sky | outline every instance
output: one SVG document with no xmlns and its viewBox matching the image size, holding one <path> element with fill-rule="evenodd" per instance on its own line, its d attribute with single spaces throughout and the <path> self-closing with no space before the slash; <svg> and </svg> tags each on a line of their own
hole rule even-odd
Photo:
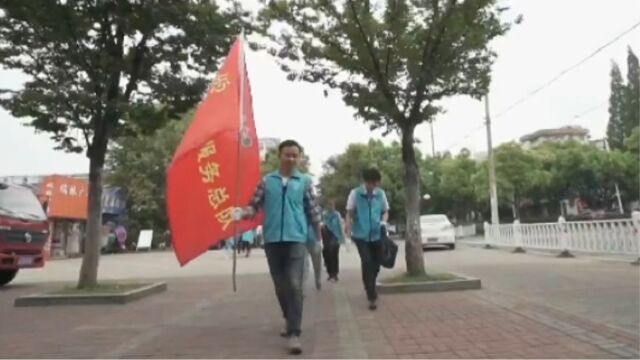
<svg viewBox="0 0 640 360">
<path fill-rule="evenodd" d="M 567 68 L 581 60 L 601 46 L 640 21 L 640 0 L 514 0 L 501 2 L 512 8 L 506 15 L 509 20 L 522 13 L 524 21 L 491 45 L 498 55 L 493 70 L 490 92 L 490 107 L 493 118 L 493 139 L 495 145 L 519 139 L 523 135 L 542 128 L 551 128 L 569 125 L 579 125 L 588 129 L 593 139 L 605 137 L 608 118 L 609 74 L 612 60 L 617 62 L 626 76 L 627 47 L 631 46 L 640 55 L 640 26 L 553 84 L 502 116 L 497 116 L 511 105 Z M 301 142 L 311 160 L 311 172 L 319 174 L 326 159 L 345 150 L 349 143 L 365 142 L 372 138 L 382 138 L 382 133 L 370 131 L 367 125 L 354 118 L 353 110 L 343 105 L 339 92 L 330 92 L 326 98 L 321 85 L 288 81 L 269 54 L 253 52 L 248 50 L 246 56 L 253 95 L 255 118 L 259 137 L 291 138 Z M 0 108 L 0 176 L 15 175 L 67 174 L 88 172 L 88 161 L 83 154 L 70 154 L 53 150 L 54 144 L 45 133 L 38 133 Z M 486 133 L 482 125 L 484 121 L 484 103 L 466 97 L 454 97 L 441 102 L 446 112 L 438 116 L 434 124 L 435 150 L 456 152 L 465 147 L 475 153 L 486 151 Z M 0 87 L 20 88 L 25 78 L 22 74 L 0 69 Z M 431 151 L 429 127 L 422 124 L 417 130 L 421 150 L 427 153 Z M 398 139 L 394 133 L 384 139 L 389 142 Z"/>
</svg>

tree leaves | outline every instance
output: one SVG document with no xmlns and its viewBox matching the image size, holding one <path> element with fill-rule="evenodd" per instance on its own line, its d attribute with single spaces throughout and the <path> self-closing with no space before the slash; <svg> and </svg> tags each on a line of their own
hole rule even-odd
<svg viewBox="0 0 640 360">
<path fill-rule="evenodd" d="M 500 10 L 492 0 L 442 1 L 417 1 L 401 0 L 371 1 L 275 0 L 261 13 L 262 31 L 272 39 L 271 52 L 278 57 L 290 79 L 321 83 L 330 88 L 340 88 L 345 103 L 356 110 L 356 115 L 376 127 L 391 127 L 414 126 L 437 115 L 437 102 L 447 96 L 462 94 L 479 97 L 486 91 L 490 79 L 489 71 L 495 55 L 487 46 L 490 41 L 508 30 L 509 24 L 499 19 Z"/>
<path fill-rule="evenodd" d="M 0 65 L 8 69 L 20 70 L 31 77 L 22 90 L 16 91 L 3 90 L 0 104 L 15 116 L 28 118 L 31 125 L 40 130 L 50 132 L 61 148 L 70 151 L 77 151 L 82 147 L 126 132 L 130 120 L 141 117 L 128 115 L 137 108 L 146 107 L 147 114 L 156 119 L 177 118 L 199 101 L 218 62 L 242 27 L 248 28 L 246 14 L 236 5 L 224 11 L 213 3 L 176 0 L 162 2 L 146 1 L 133 2 L 109 0 L 104 1 L 72 0 L 57 2 L 46 0 L 21 1 L 15 0 L 1 0 L 0 8 L 4 14 L 0 19 Z M 142 125 L 155 129 L 162 125 L 146 121 Z M 153 108 L 162 110 L 158 116 L 150 115 Z M 76 129 L 83 133 L 82 141 L 76 138 Z"/>
<path fill-rule="evenodd" d="M 610 77 L 609 120 L 607 128 L 607 139 L 612 149 L 623 149 L 625 139 L 630 136 L 636 127 L 640 126 L 640 66 L 638 58 L 629 46 L 627 60 L 627 83 L 624 82 L 619 66 L 614 62 L 612 62 Z"/>
</svg>

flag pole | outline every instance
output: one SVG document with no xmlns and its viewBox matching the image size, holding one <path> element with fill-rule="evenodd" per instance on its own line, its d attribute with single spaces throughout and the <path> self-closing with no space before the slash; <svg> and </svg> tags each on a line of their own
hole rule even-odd
<svg viewBox="0 0 640 360">
<path fill-rule="evenodd" d="M 242 138 L 242 134 L 245 125 L 244 108 L 244 85 L 245 79 L 244 44 L 243 46 L 244 32 L 243 28 L 238 38 L 239 43 L 238 66 L 240 83 L 239 90 L 239 127 L 237 143 L 236 165 L 237 169 L 236 174 L 236 189 L 235 200 L 236 206 L 240 206 L 240 176 L 241 172 L 240 165 L 240 155 Z M 232 279 L 233 291 L 237 293 L 236 269 L 237 271 L 237 251 L 240 241 L 240 235 L 238 232 L 238 222 L 234 221 L 234 244 L 236 249 L 233 249 L 232 274 Z"/>
</svg>

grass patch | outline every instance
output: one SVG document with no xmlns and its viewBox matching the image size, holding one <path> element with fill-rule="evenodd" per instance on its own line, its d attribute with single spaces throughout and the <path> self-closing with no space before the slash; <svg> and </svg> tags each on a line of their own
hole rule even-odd
<svg viewBox="0 0 640 360">
<path fill-rule="evenodd" d="M 79 295 L 102 294 L 118 294 L 127 292 L 136 289 L 149 285 L 150 284 L 116 283 L 110 283 L 106 284 L 99 284 L 94 287 L 79 289 L 75 286 L 67 286 L 61 290 L 57 290 L 47 293 L 53 295 Z"/>
<path fill-rule="evenodd" d="M 428 273 L 424 275 L 418 276 L 411 276 L 406 273 L 401 274 L 397 275 L 387 278 L 381 280 L 381 283 L 386 284 L 397 284 L 417 282 L 430 282 L 447 281 L 459 279 L 461 278 L 457 276 L 449 273 Z"/>
</svg>

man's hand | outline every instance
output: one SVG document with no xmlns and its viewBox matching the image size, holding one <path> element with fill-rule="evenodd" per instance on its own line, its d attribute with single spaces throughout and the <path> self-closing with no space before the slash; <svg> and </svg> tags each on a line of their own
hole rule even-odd
<svg viewBox="0 0 640 360">
<path fill-rule="evenodd" d="M 236 221 L 244 220 L 248 219 L 252 219 L 256 214 L 255 210 L 251 207 L 250 206 L 244 208 L 238 207 L 234 209 L 233 215 L 233 219 Z"/>
</svg>

